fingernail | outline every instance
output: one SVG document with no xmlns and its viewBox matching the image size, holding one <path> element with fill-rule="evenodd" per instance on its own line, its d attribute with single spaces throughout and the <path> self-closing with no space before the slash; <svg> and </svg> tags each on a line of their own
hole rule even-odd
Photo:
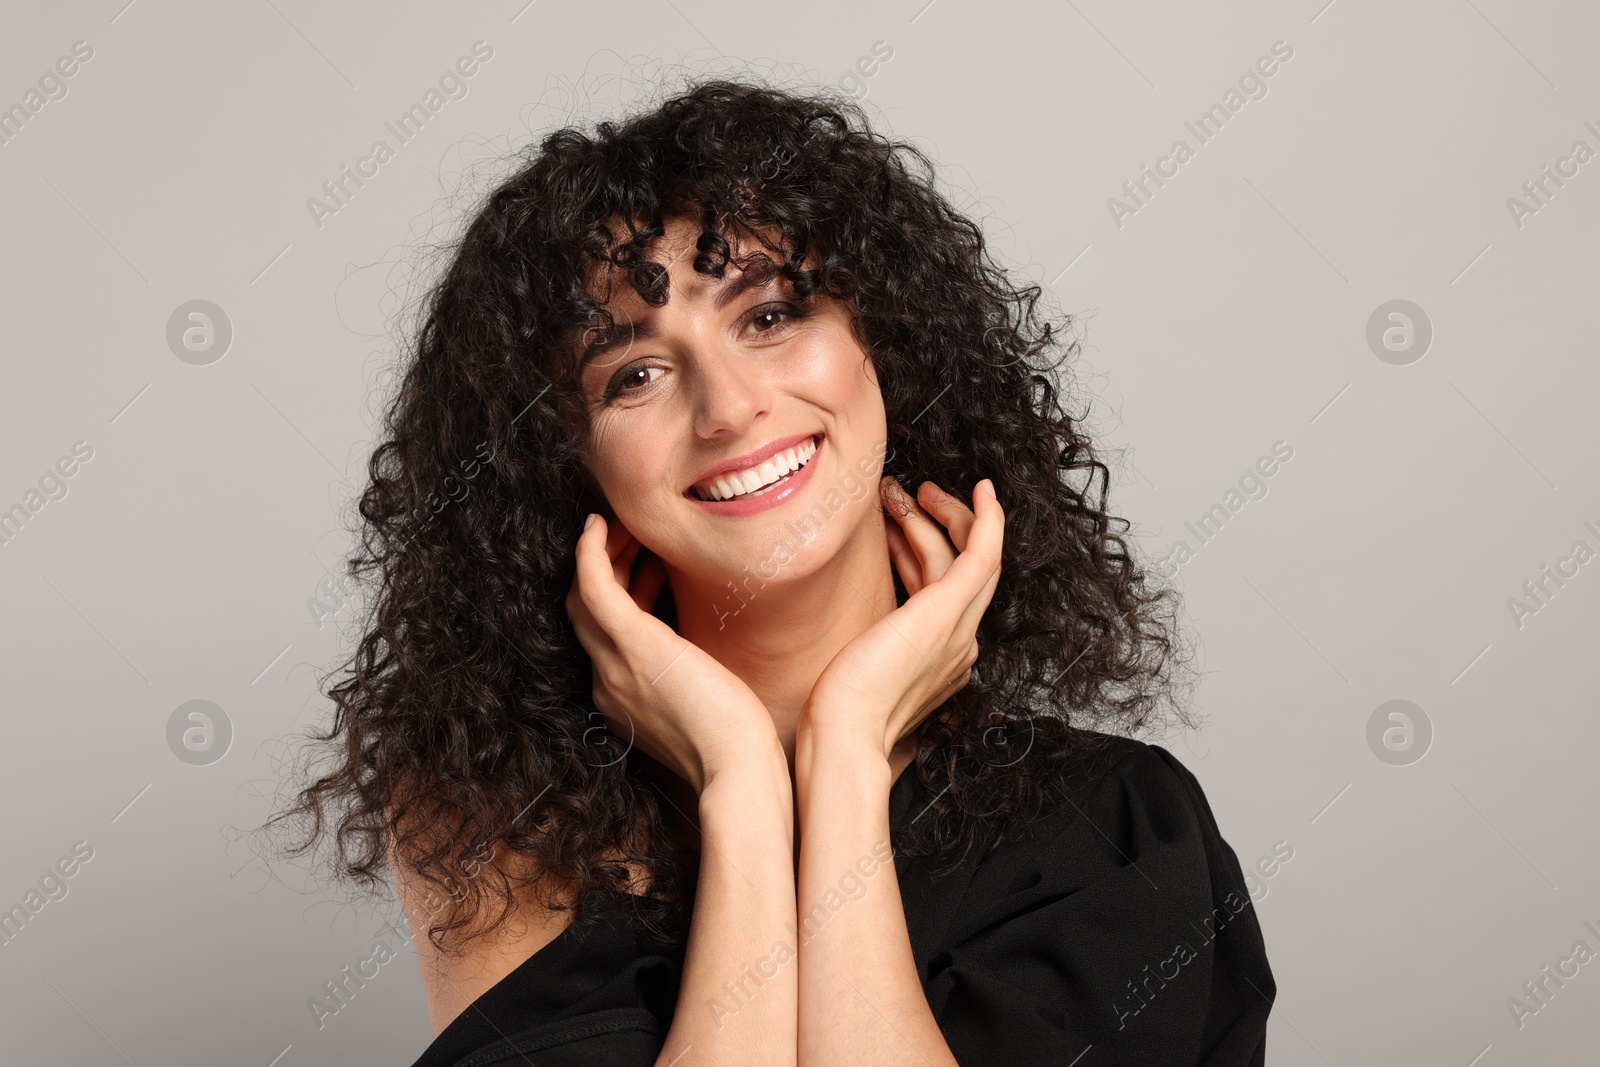
<svg viewBox="0 0 1600 1067">
<path fill-rule="evenodd" d="M 978 484 L 978 488 L 982 490 L 992 498 L 996 498 L 995 491 L 991 479 L 985 478 Z"/>
<path fill-rule="evenodd" d="M 596 517 L 594 513 L 590 513 L 586 518 L 583 527 L 586 532 L 593 524 Z"/>
</svg>

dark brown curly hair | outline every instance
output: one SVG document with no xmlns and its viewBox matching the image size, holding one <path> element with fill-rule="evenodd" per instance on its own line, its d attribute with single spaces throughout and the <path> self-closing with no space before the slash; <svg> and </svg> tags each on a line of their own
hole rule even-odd
<svg viewBox="0 0 1600 1067">
<path fill-rule="evenodd" d="M 1002 577 L 978 630 L 980 653 L 969 684 L 923 725 L 913 767 L 933 805 L 895 840 L 896 850 L 955 858 L 1047 801 L 1067 765 L 1104 739 L 1100 728 L 1128 733 L 1174 718 L 1188 725 L 1186 655 L 1172 589 L 1157 587 L 1124 538 L 1129 523 L 1107 512 L 1110 471 L 1060 400 L 1065 363 L 1078 352 L 1072 317 L 1040 314 L 1038 285 L 1017 286 L 987 252 L 981 230 L 937 190 L 933 164 L 920 149 L 873 133 L 860 107 L 834 92 L 805 93 L 723 78 L 700 81 L 626 120 L 551 132 L 482 203 L 421 307 L 360 502 L 360 547 L 347 568 L 369 592 L 363 637 L 327 693 L 337 708 L 331 728 L 313 738 L 332 761 L 274 819 L 304 828 L 292 856 L 333 835 L 338 876 L 381 891 L 392 858 L 450 897 L 427 929 L 437 948 L 452 931 L 482 930 L 485 905 L 498 901 L 497 927 L 526 893 L 583 918 L 594 893 L 629 893 L 647 926 L 665 936 L 683 930 L 694 859 L 669 838 L 667 801 L 627 744 L 607 733 L 591 700 L 591 666 L 564 610 L 584 515 L 605 508 L 586 479 L 575 336 L 616 327 L 592 279 L 623 279 L 654 306 L 668 300 L 666 268 L 646 255 L 671 218 L 700 220 L 695 271 L 720 277 L 728 262 L 783 271 L 801 298 L 815 292 L 844 302 L 879 378 L 889 429 L 885 472 L 913 490 L 925 479 L 958 494 L 989 476 L 1007 513 Z M 656 613 L 675 623 L 668 595 Z M 651 872 L 641 887 L 628 869 Z"/>
</svg>

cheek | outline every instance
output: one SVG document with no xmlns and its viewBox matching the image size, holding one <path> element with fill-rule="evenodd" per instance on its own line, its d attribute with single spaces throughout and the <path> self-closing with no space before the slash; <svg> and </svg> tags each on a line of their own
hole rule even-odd
<svg viewBox="0 0 1600 1067">
<path fill-rule="evenodd" d="M 881 418 L 882 400 L 871 362 L 845 325 L 841 323 L 808 335 L 797 342 L 791 366 L 792 391 L 833 412 L 845 423 L 856 423 L 875 409 Z"/>
<path fill-rule="evenodd" d="M 626 521 L 629 514 L 643 505 L 647 497 L 664 485 L 663 451 L 659 446 L 659 440 L 643 426 L 601 422 L 596 425 L 590 446 L 590 467 L 613 510 Z"/>
</svg>

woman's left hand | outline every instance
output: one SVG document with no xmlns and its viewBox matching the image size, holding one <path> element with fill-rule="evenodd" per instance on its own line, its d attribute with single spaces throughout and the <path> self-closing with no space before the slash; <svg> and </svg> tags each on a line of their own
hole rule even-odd
<svg viewBox="0 0 1600 1067">
<path fill-rule="evenodd" d="M 993 596 L 1000 577 L 1005 516 L 988 479 L 979 482 L 973 493 L 975 512 L 930 482 L 923 482 L 914 501 L 892 477 L 884 477 L 879 488 L 892 521 L 887 530 L 890 557 L 910 597 L 844 646 L 819 675 L 802 713 L 802 726 L 812 731 L 849 732 L 887 758 L 897 742 L 969 682 L 978 654 L 976 629 Z"/>
</svg>

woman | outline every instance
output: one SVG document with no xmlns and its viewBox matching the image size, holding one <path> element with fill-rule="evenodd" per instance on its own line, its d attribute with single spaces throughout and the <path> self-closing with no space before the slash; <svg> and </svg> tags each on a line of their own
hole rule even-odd
<svg viewBox="0 0 1600 1067">
<path fill-rule="evenodd" d="M 416 1064 L 1261 1064 L 1274 985 L 1241 871 L 1193 775 L 1164 749 L 1095 729 L 1191 720 L 1181 700 L 1173 592 L 1152 588 L 1106 507 L 1108 471 L 1058 399 L 1053 371 L 1075 351 L 986 253 L 980 230 L 938 194 L 925 156 L 875 135 L 851 103 L 714 80 L 623 122 L 552 133 L 473 218 L 429 300 L 361 502 L 366 538 L 350 572 L 381 577 L 367 632 L 333 697 L 337 765 L 305 788 L 286 817 L 310 818 L 313 840 L 334 826 L 341 872 L 374 887 L 391 877 L 414 931 L 435 1038 Z"/>
</svg>

